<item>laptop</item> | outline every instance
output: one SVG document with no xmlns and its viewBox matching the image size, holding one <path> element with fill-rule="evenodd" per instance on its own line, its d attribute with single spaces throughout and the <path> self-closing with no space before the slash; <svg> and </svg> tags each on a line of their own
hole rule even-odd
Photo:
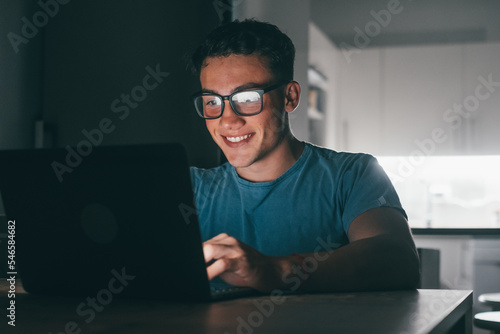
<svg viewBox="0 0 500 334">
<path fill-rule="evenodd" d="M 204 301 L 237 297 L 257 292 L 248 288 L 222 288 L 224 284 L 211 288 L 207 277 L 199 226 L 195 209 L 188 165 L 185 150 L 179 143 L 119 146 L 0 151 L 0 190 L 8 219 L 15 222 L 15 270 L 26 291 L 30 293 L 93 296 L 103 292 L 107 297 L 117 295 L 131 297 L 189 301 Z"/>
</svg>

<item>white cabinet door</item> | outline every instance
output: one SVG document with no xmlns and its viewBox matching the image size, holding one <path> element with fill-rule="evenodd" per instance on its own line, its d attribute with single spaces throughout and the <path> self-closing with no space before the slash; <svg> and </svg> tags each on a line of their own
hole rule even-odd
<svg viewBox="0 0 500 334">
<path fill-rule="evenodd" d="M 342 123 L 339 127 L 342 134 L 341 149 L 352 151 L 362 151 L 379 155 L 425 156 L 434 155 L 500 154 L 500 43 L 476 43 L 472 44 L 415 46 L 376 48 L 364 50 L 355 57 L 351 63 L 341 63 L 339 108 L 342 116 Z"/>
<path fill-rule="evenodd" d="M 477 44 L 467 44 L 465 51 L 465 74 L 463 98 L 463 133 L 465 146 L 462 149 L 465 154 L 500 154 L 500 43 L 489 43 L 487 44 L 479 43 Z"/>
<path fill-rule="evenodd" d="M 491 307 L 486 306 L 478 302 L 478 298 L 481 294 L 488 293 L 496 293 L 500 292 L 500 240 L 497 238 L 491 237 L 493 238 L 479 238 L 474 241 L 474 283 L 473 287 L 474 291 L 474 311 L 477 312 L 491 311 Z"/>
<path fill-rule="evenodd" d="M 417 235 L 413 237 L 418 248 L 440 249 L 440 274 L 441 288 L 448 289 L 472 289 L 473 285 L 473 261 L 472 254 L 473 240 L 472 236 L 456 236 L 448 235 L 444 236 L 430 235 Z"/>
<path fill-rule="evenodd" d="M 381 101 L 382 127 L 382 153 L 386 155 L 431 155 L 454 154 L 453 134 L 451 123 L 444 120 L 444 115 L 454 104 L 461 102 L 461 84 L 462 76 L 461 63 L 463 46 L 455 45 L 436 46 L 431 46 L 389 47 L 384 49 L 383 62 L 381 70 L 383 77 L 383 93 Z"/>
<path fill-rule="evenodd" d="M 356 152 L 364 152 L 374 154 L 381 154 L 380 141 L 383 135 L 381 131 L 381 119 L 380 100 L 381 96 L 380 63 L 380 48 L 362 50 L 349 64 L 343 57 L 340 61 L 339 106 L 342 122 L 339 127 L 341 132 L 340 149 L 342 150 Z"/>
</svg>

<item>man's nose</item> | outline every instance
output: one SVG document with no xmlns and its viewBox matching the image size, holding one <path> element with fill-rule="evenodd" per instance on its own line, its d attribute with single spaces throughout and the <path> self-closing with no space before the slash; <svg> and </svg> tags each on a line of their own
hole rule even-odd
<svg viewBox="0 0 500 334">
<path fill-rule="evenodd" d="M 223 127 L 230 129 L 241 127 L 245 122 L 244 118 L 243 117 L 236 114 L 230 104 L 229 101 L 224 101 L 225 105 L 224 106 L 224 110 L 222 114 L 220 122 Z"/>
</svg>

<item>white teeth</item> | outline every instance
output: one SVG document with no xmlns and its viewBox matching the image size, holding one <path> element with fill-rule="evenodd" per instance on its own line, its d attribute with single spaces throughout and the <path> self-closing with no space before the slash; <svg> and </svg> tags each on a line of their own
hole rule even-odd
<svg viewBox="0 0 500 334">
<path fill-rule="evenodd" d="M 226 137 L 227 140 L 231 142 L 239 142 L 246 139 L 250 137 L 252 135 L 244 135 L 246 136 L 234 137 Z"/>
</svg>

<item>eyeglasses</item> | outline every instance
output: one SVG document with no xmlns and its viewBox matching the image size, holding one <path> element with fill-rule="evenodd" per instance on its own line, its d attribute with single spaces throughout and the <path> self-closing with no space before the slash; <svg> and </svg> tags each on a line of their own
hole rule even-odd
<svg viewBox="0 0 500 334">
<path fill-rule="evenodd" d="M 263 89 L 239 91 L 227 96 L 223 96 L 216 94 L 197 93 L 192 96 L 195 108 L 200 117 L 207 119 L 216 119 L 222 116 L 225 106 L 224 101 L 228 100 L 233 111 L 240 116 L 251 116 L 259 114 L 262 110 L 263 106 L 263 102 L 262 95 L 276 89 L 284 85 L 286 83 L 279 83 Z"/>
</svg>

